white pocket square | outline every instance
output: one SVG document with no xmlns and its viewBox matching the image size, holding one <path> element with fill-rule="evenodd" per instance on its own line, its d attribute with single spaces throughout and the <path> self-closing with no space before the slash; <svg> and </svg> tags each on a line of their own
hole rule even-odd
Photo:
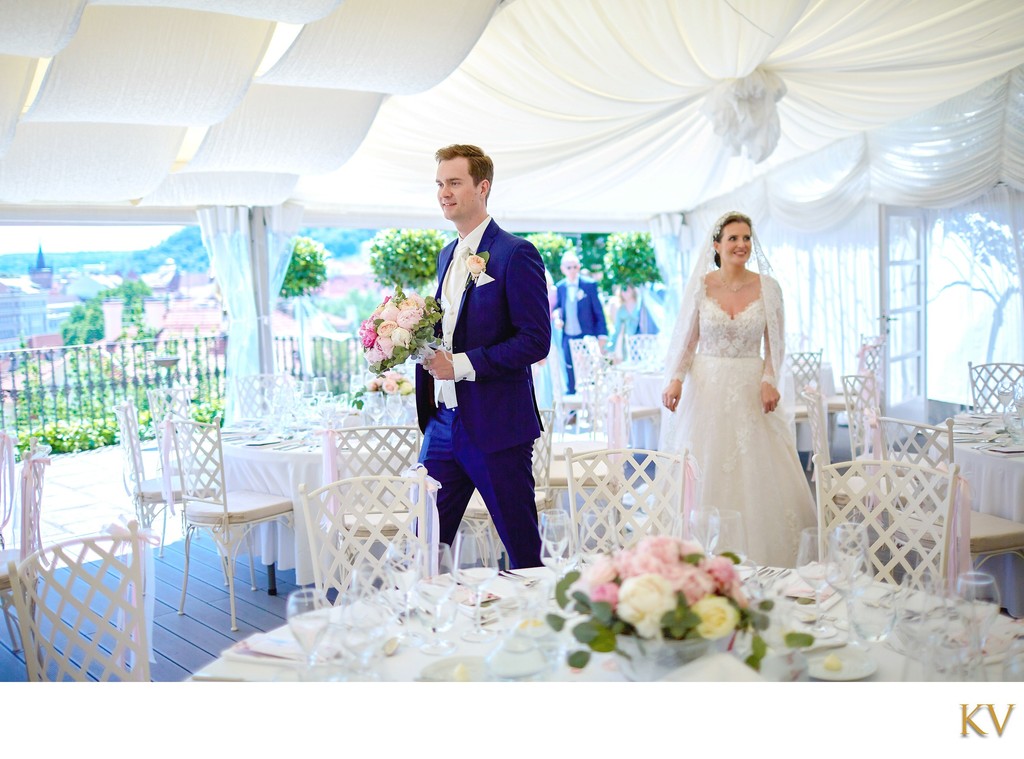
<svg viewBox="0 0 1024 759">
<path fill-rule="evenodd" d="M 476 281 L 476 287 L 478 288 L 483 286 L 491 282 L 495 281 L 494 277 L 490 276 L 485 272 L 481 272 L 478 277 Z"/>
</svg>

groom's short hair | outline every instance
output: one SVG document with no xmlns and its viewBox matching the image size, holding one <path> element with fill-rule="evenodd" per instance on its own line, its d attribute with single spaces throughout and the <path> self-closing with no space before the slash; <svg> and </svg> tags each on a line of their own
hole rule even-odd
<svg viewBox="0 0 1024 759">
<path fill-rule="evenodd" d="M 478 146 L 454 144 L 437 150 L 435 157 L 438 163 L 460 157 L 466 158 L 469 166 L 469 172 L 475 186 L 479 185 L 482 180 L 486 179 L 489 183 L 493 184 L 494 167 L 492 159 L 488 156 Z M 489 198 L 489 188 L 487 194 Z"/>
</svg>

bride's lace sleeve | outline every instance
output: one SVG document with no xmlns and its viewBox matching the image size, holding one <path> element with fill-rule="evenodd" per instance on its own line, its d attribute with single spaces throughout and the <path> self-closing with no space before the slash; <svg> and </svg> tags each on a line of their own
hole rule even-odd
<svg viewBox="0 0 1024 759">
<path fill-rule="evenodd" d="M 699 315 L 697 310 L 695 309 L 686 333 L 686 338 L 681 351 L 675 368 L 672 374 L 672 379 L 682 381 L 688 372 L 692 364 L 699 342 Z"/>
<path fill-rule="evenodd" d="M 777 388 L 780 369 L 785 355 L 784 334 L 784 310 L 781 289 L 776 280 L 770 277 L 762 277 L 762 295 L 765 307 L 766 319 L 766 325 L 764 335 L 764 368 L 761 382 L 766 382 Z"/>
</svg>

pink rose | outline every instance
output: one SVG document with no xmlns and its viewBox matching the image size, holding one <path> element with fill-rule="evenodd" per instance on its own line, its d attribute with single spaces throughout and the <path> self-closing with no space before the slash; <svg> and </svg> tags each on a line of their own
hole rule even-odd
<svg viewBox="0 0 1024 759">
<path fill-rule="evenodd" d="M 385 359 L 385 355 L 378 345 L 375 345 L 369 348 L 365 353 L 365 357 L 368 363 L 372 364 L 376 364 Z"/>
<path fill-rule="evenodd" d="M 378 337 L 390 337 L 394 331 L 398 326 L 397 322 L 390 320 L 385 320 L 378 324 L 376 329 Z"/>
<path fill-rule="evenodd" d="M 485 271 L 486 267 L 486 260 L 478 255 L 474 254 L 467 257 L 466 262 L 469 273 L 475 278 Z"/>
<path fill-rule="evenodd" d="M 418 305 L 415 300 L 414 301 L 410 295 L 399 304 L 399 309 L 404 311 L 405 310 L 416 309 Z"/>
<path fill-rule="evenodd" d="M 683 564 L 677 576 L 669 579 L 674 590 L 683 593 L 687 600 L 687 604 L 691 606 L 714 591 L 715 586 L 714 582 L 710 576 L 696 567 L 688 564 Z"/>
<path fill-rule="evenodd" d="M 384 373 L 383 377 L 386 379 L 391 379 L 397 382 L 403 378 L 401 373 L 397 371 L 393 370 L 389 370 Z"/>
<path fill-rule="evenodd" d="M 362 345 L 364 349 L 371 347 L 374 343 L 377 337 L 372 321 L 368 319 L 363 322 L 360 326 L 358 332 Z"/>
<path fill-rule="evenodd" d="M 591 602 L 605 602 L 610 604 L 614 610 L 618 603 L 619 589 L 618 583 L 610 582 L 606 582 L 593 587 L 590 593 Z"/>
<path fill-rule="evenodd" d="M 615 564 L 611 558 L 607 556 L 601 556 L 594 561 L 583 573 L 583 579 L 586 585 L 592 588 L 607 583 L 611 582 L 616 578 L 617 573 Z"/>
<path fill-rule="evenodd" d="M 381 350 L 385 357 L 389 359 L 393 357 L 394 344 L 392 339 L 388 337 L 379 337 L 377 341 L 376 346 Z"/>
<path fill-rule="evenodd" d="M 398 326 L 410 330 L 414 329 L 419 322 L 421 317 L 421 315 L 414 305 L 413 309 L 401 310 L 398 317 L 397 322 Z"/>
<path fill-rule="evenodd" d="M 370 392 L 376 392 L 380 391 L 380 383 L 379 379 L 374 379 L 366 382 L 366 390 Z"/>
<path fill-rule="evenodd" d="M 398 307 L 392 302 L 386 305 L 380 315 L 381 318 L 387 321 L 396 321 L 400 311 Z"/>
<path fill-rule="evenodd" d="M 714 581 L 718 592 L 729 594 L 739 579 L 733 563 L 729 558 L 721 556 L 716 556 L 702 560 L 700 567 L 708 573 Z"/>
<path fill-rule="evenodd" d="M 425 307 L 426 303 L 424 298 L 418 294 L 414 292 L 407 293 L 405 304 L 406 303 L 413 303 L 422 311 Z"/>
<path fill-rule="evenodd" d="M 397 382 L 393 379 L 385 379 L 382 386 L 384 392 L 389 395 L 392 395 L 398 392 L 399 386 Z"/>
</svg>

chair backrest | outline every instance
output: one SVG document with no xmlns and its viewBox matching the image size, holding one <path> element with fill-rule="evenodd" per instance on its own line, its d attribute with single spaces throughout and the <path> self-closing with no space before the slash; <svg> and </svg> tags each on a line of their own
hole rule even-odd
<svg viewBox="0 0 1024 759">
<path fill-rule="evenodd" d="M 555 422 L 555 411 L 551 409 L 541 409 L 540 412 L 542 429 L 541 434 L 534 442 L 532 457 L 532 467 L 536 490 L 545 490 L 549 487 L 552 453 L 552 439 Z"/>
<path fill-rule="evenodd" d="M 138 500 L 141 496 L 141 483 L 146 479 L 145 474 L 139 429 L 138 418 L 133 400 L 129 399 L 113 407 L 118 426 L 119 440 L 123 456 L 123 479 L 125 490 L 138 506 Z"/>
<path fill-rule="evenodd" d="M 347 587 L 350 572 L 358 565 L 369 565 L 373 571 L 373 580 L 388 583 L 385 561 L 386 547 L 391 543 L 406 539 L 419 543 L 425 555 L 430 543 L 436 541 L 436 514 L 430 514 L 426 470 L 422 468 L 416 476 L 402 477 L 387 475 L 351 477 L 330 483 L 307 493 L 304 488 L 300 488 L 303 516 L 310 547 L 315 585 L 326 592 L 333 589 L 340 592 Z"/>
<path fill-rule="evenodd" d="M 804 386 L 801 396 L 806 404 L 812 444 L 812 459 L 815 463 L 815 466 L 831 464 L 831 454 L 828 433 L 827 411 L 824 397 L 816 385 L 812 386 Z"/>
<path fill-rule="evenodd" d="M 878 374 L 882 366 L 886 341 L 885 336 L 867 336 L 861 335 L 861 346 L 858 355 L 858 373 L 871 373 L 876 375 L 876 379 L 880 380 Z"/>
<path fill-rule="evenodd" d="M 236 407 L 235 412 L 236 418 L 262 419 L 268 417 L 273 411 L 274 394 L 277 390 L 294 387 L 294 379 L 291 375 L 281 373 L 277 374 L 263 374 L 249 375 L 236 378 L 234 382 Z"/>
<path fill-rule="evenodd" d="M 21 514 L 20 557 L 24 558 L 42 547 L 41 530 L 41 508 L 45 469 L 50 463 L 50 446 L 38 443 L 35 438 L 31 438 L 29 449 L 22 459 L 21 492 Z"/>
<path fill-rule="evenodd" d="M 879 423 L 883 450 L 876 455 L 894 462 L 908 462 L 936 468 L 947 467 L 954 462 L 953 421 L 949 419 L 941 426 L 880 416 Z"/>
<path fill-rule="evenodd" d="M 151 417 L 154 423 L 163 420 L 169 415 L 186 419 L 191 416 L 191 400 L 192 392 L 190 387 L 178 387 L 147 389 L 146 393 Z"/>
<path fill-rule="evenodd" d="M 822 350 L 811 352 L 794 352 L 787 355 L 794 380 L 794 386 L 798 394 L 807 386 L 819 387 L 820 383 L 822 356 Z"/>
<path fill-rule="evenodd" d="M 972 395 L 972 407 L 975 412 L 982 413 L 990 413 L 1003 412 L 1004 408 L 998 397 L 998 387 L 1004 380 L 1015 386 L 1019 383 L 1024 382 L 1024 364 L 1014 363 L 998 363 L 974 364 L 968 361 L 969 379 Z"/>
<path fill-rule="evenodd" d="M 851 458 L 857 458 L 864 455 L 868 445 L 870 432 L 866 416 L 880 416 L 877 384 L 874 374 L 865 374 L 861 375 L 845 375 L 841 378 L 846 409 L 851 449 Z"/>
<path fill-rule="evenodd" d="M 4 534 L 13 517 L 15 505 L 15 498 L 17 490 L 16 469 L 15 464 L 17 441 L 16 435 L 0 428 L 0 550 L 5 547 Z"/>
<path fill-rule="evenodd" d="M 584 337 L 569 340 L 570 351 L 577 388 L 592 383 L 596 375 L 596 360 L 591 342 Z"/>
<path fill-rule="evenodd" d="M 29 681 L 146 681 L 150 679 L 143 593 L 143 561 L 137 523 L 132 523 L 124 536 L 100 535 L 61 542 L 33 552 L 16 567 L 11 563 L 11 579 Z"/>
<path fill-rule="evenodd" d="M 816 480 L 819 527 L 823 536 L 836 524 L 847 522 L 863 522 L 868 532 L 868 554 L 876 580 L 898 585 L 906 577 L 919 580 L 925 571 L 930 571 L 933 577 L 946 577 L 950 551 L 955 490 L 954 482 L 959 470 L 955 463 L 944 470 L 907 462 L 888 461 L 879 459 L 837 463 L 818 467 Z"/>
<path fill-rule="evenodd" d="M 329 482 L 348 477 L 385 474 L 399 477 L 417 463 L 422 443 L 422 434 L 418 426 L 412 425 L 397 426 L 373 426 L 345 427 L 327 431 L 323 448 L 325 459 L 325 481 Z M 330 451 L 330 441 L 333 441 L 334 451 Z"/>
<path fill-rule="evenodd" d="M 570 514 L 578 532 L 581 550 L 588 552 L 606 552 L 622 547 L 627 549 L 647 535 L 681 534 L 684 493 L 684 455 L 679 455 L 650 450 L 621 448 L 583 452 L 575 455 L 570 447 L 565 452 L 567 467 Z"/>
<path fill-rule="evenodd" d="M 218 505 L 226 511 L 226 499 L 221 431 L 218 423 L 202 423 L 188 420 L 172 419 L 174 446 L 177 458 L 181 487 L 182 501 L 185 506 L 191 501 Z"/>
<path fill-rule="evenodd" d="M 660 338 L 659 334 L 636 334 L 625 336 L 625 361 L 635 364 L 645 364 L 656 360 Z"/>
</svg>

